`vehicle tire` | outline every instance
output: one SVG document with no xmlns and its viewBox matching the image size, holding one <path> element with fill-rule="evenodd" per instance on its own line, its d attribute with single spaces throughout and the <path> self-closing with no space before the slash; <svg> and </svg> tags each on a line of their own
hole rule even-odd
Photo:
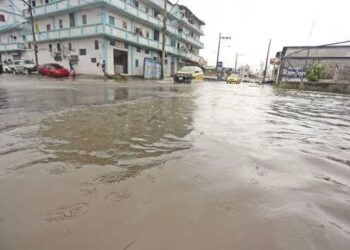
<svg viewBox="0 0 350 250">
<path fill-rule="evenodd" d="M 18 74 L 17 73 L 15 69 L 12 69 L 12 74 L 14 75 Z"/>
</svg>

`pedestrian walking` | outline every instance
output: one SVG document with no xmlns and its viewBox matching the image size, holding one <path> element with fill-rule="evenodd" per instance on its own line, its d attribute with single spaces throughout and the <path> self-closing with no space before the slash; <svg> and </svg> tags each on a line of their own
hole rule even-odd
<svg viewBox="0 0 350 250">
<path fill-rule="evenodd" d="M 71 76 L 74 81 L 76 78 L 76 73 L 71 59 L 69 59 L 70 73 Z"/>
<path fill-rule="evenodd" d="M 107 76 L 106 71 L 106 67 L 105 60 L 104 59 L 101 66 L 103 73 L 104 79 L 106 82 Z"/>
</svg>

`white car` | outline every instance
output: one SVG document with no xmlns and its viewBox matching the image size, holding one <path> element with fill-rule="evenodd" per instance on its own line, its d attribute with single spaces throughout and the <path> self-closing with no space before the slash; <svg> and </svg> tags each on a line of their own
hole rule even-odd
<svg viewBox="0 0 350 250">
<path fill-rule="evenodd" d="M 242 78 L 242 82 L 250 82 L 250 80 L 249 75 L 243 75 Z"/>
<path fill-rule="evenodd" d="M 3 61 L 3 72 L 6 73 L 10 73 L 11 71 L 10 72 L 10 67 L 9 66 L 10 62 L 5 61 L 4 63 Z"/>
<path fill-rule="evenodd" d="M 29 60 L 23 59 L 25 60 L 15 60 L 9 64 L 9 69 L 12 74 L 16 74 L 20 73 L 29 74 L 33 72 L 37 71 L 35 63 L 34 64 L 33 60 Z"/>
</svg>

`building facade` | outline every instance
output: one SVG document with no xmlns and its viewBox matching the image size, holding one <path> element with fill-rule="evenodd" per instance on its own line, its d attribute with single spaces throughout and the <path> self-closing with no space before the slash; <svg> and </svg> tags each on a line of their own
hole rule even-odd
<svg viewBox="0 0 350 250">
<path fill-rule="evenodd" d="M 101 63 L 105 61 L 107 73 L 111 75 L 123 73 L 130 75 L 143 76 L 145 57 L 160 61 L 162 46 L 163 14 L 164 0 L 56 0 L 52 1 L 46 0 L 35 0 L 31 1 L 33 7 L 34 27 L 38 48 L 39 64 L 56 62 L 66 67 L 69 65 L 69 59 L 73 62 L 78 73 L 98 75 L 102 74 Z M 187 8 L 181 5 L 174 5 L 168 2 L 168 15 L 166 35 L 166 51 L 165 70 L 166 76 L 170 76 L 180 67 L 187 64 L 200 65 L 204 60 L 199 56 L 199 52 L 204 46 L 200 39 L 203 34 L 201 27 L 205 24 L 199 19 Z M 0 45 L 0 52 L 3 60 L 14 59 L 34 59 L 34 53 L 33 38 L 29 23 L 17 24 L 13 20 L 0 29 L 1 38 Z M 29 21 L 28 10 L 23 10 L 24 16 Z"/>
</svg>

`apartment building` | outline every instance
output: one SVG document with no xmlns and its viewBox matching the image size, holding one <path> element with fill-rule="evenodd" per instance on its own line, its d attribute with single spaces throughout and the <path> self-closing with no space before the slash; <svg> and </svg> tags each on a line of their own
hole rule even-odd
<svg viewBox="0 0 350 250">
<path fill-rule="evenodd" d="M 70 59 L 74 63 L 77 71 L 82 74 L 102 74 L 101 65 L 105 60 L 107 73 L 111 75 L 121 73 L 132 75 L 142 76 L 144 71 L 144 61 L 146 57 L 156 60 L 161 59 L 163 18 L 162 14 L 164 6 L 164 0 L 57 0 L 53 1 L 45 0 L 32 0 L 35 35 L 38 45 L 39 64 L 55 62 L 67 67 Z M 204 46 L 200 39 L 203 34 L 202 27 L 205 23 L 197 18 L 187 7 L 180 5 L 174 5 L 168 1 L 169 18 L 167 22 L 166 41 L 166 75 L 171 76 L 179 67 L 189 64 L 200 65 L 204 60 L 199 56 L 199 52 Z M 15 25 L 7 21 L 8 26 L 0 29 L 1 38 L 0 45 L 0 52 L 2 56 L 2 60 L 19 58 L 34 59 L 33 37 L 28 22 L 21 25 Z M 28 12 L 24 10 L 24 16 L 28 20 Z"/>
</svg>

